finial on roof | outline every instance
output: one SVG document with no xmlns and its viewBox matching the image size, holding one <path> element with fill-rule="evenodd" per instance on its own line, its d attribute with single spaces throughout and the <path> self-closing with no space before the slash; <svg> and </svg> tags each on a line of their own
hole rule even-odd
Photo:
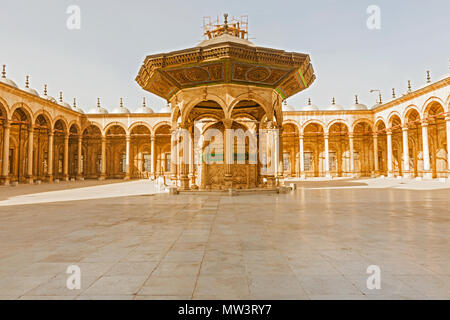
<svg viewBox="0 0 450 320">
<path fill-rule="evenodd" d="M 378 103 L 381 104 L 382 104 L 382 99 L 381 90 L 379 93 L 379 99 Z"/>
<path fill-rule="evenodd" d="M 411 82 L 412 81 L 408 80 L 408 92 L 411 92 Z"/>
<path fill-rule="evenodd" d="M 44 84 L 44 95 L 47 96 L 47 84 Z"/>
<path fill-rule="evenodd" d="M 27 75 L 26 78 L 25 87 L 28 88 L 29 88 L 29 75 Z"/>
<path fill-rule="evenodd" d="M 285 106 L 287 105 L 287 99 L 286 99 L 283 101 Z"/>
<path fill-rule="evenodd" d="M 2 78 L 6 78 L 6 66 L 7 65 L 3 64 L 2 73 Z"/>
<path fill-rule="evenodd" d="M 63 93 L 64 92 L 60 91 L 59 100 L 62 104 L 63 102 Z"/>
<path fill-rule="evenodd" d="M 427 83 L 430 83 L 431 81 L 430 71 L 428 70 L 426 71 L 427 75 Z"/>
<path fill-rule="evenodd" d="M 332 101 L 332 105 L 335 105 L 335 98 L 333 96 Z"/>
<path fill-rule="evenodd" d="M 146 107 L 146 100 L 144 96 L 143 99 L 143 107 Z"/>
<path fill-rule="evenodd" d="M 359 104 L 358 99 L 358 95 L 355 95 L 355 104 Z"/>
<path fill-rule="evenodd" d="M 76 106 L 76 99 L 74 96 L 73 101 L 73 107 L 75 110 Z"/>
<path fill-rule="evenodd" d="M 308 105 L 311 105 L 311 98 L 308 98 Z"/>
<path fill-rule="evenodd" d="M 392 88 L 392 98 L 396 98 L 395 89 L 396 88 Z"/>
<path fill-rule="evenodd" d="M 224 15 L 224 33 L 228 33 L 228 20 L 227 22 L 228 15 L 226 12 Z"/>
<path fill-rule="evenodd" d="M 123 105 L 123 98 L 120 98 L 120 106 L 122 109 Z"/>
<path fill-rule="evenodd" d="M 100 108 L 101 107 L 100 103 L 100 99 L 98 96 L 97 101 L 97 107 Z"/>
</svg>

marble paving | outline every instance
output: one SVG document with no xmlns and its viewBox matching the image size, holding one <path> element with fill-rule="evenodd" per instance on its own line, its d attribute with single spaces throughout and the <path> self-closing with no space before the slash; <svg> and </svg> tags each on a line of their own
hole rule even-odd
<svg viewBox="0 0 450 320">
<path fill-rule="evenodd" d="M 392 180 L 387 185 L 375 180 L 296 182 L 298 189 L 288 194 L 275 194 L 227 196 L 153 194 L 144 188 L 152 188 L 149 182 L 99 183 L 89 182 L 69 184 L 1 187 L 0 226 L 0 299 L 450 299 L 450 189 L 443 184 L 438 188 L 417 190 L 415 181 L 409 190 L 407 184 Z M 72 264 L 81 268 L 81 290 L 70 290 L 66 288 L 67 268 Z M 381 269 L 381 289 L 367 289 L 367 267 L 375 264 Z M 87 191 L 83 186 L 95 187 Z"/>
</svg>

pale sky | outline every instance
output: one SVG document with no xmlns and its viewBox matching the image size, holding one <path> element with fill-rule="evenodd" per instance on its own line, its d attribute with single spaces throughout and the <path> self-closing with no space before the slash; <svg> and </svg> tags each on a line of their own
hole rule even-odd
<svg viewBox="0 0 450 320">
<path fill-rule="evenodd" d="M 310 88 L 288 99 L 288 105 L 304 106 L 309 96 L 318 106 L 329 106 L 334 95 L 338 104 L 349 105 L 354 103 L 354 95 L 358 93 L 360 102 L 372 106 L 375 102 L 377 94 L 370 94 L 369 89 L 381 89 L 385 101 L 391 96 L 391 88 L 395 87 L 398 94 L 407 90 L 407 79 L 412 81 L 413 89 L 426 83 L 426 69 L 431 71 L 432 79 L 436 79 L 449 72 L 450 62 L 450 0 L 368 0 L 339 0 L 280 1 L 252 0 L 202 1 L 198 0 L 182 1 L 167 0 L 163 1 L 143 0 L 118 1 L 114 0 L 0 0 L 0 64 L 7 64 L 7 76 L 23 88 L 26 74 L 30 75 L 30 86 L 42 94 L 44 82 L 48 84 L 49 94 L 57 98 L 60 90 L 64 91 L 64 100 L 70 103 L 76 96 L 80 106 L 86 111 L 96 105 L 96 98 L 101 96 L 102 106 L 110 110 L 119 105 L 119 98 L 123 96 L 125 105 L 133 112 L 140 104 L 144 95 L 147 99 L 147 105 L 157 110 L 166 104 L 164 100 L 141 89 L 134 80 L 146 55 L 193 47 L 203 39 L 201 26 L 203 16 L 217 17 L 227 13 L 231 16 L 249 15 L 250 40 L 260 46 L 310 54 L 317 78 Z M 369 30 L 365 24 L 369 16 L 365 11 L 369 5 L 379 5 L 381 12 L 381 30 Z M 81 10 L 81 30 L 68 30 L 66 26 L 68 5 L 78 5 Z"/>
</svg>

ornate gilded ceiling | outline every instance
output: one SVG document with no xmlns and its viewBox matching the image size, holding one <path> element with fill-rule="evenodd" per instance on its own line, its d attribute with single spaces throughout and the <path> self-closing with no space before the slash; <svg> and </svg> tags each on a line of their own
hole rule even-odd
<svg viewBox="0 0 450 320">
<path fill-rule="evenodd" d="M 310 61 L 309 55 L 247 45 L 240 43 L 228 41 L 224 42 L 217 42 L 205 47 L 196 47 L 174 52 L 147 56 L 136 78 L 139 85 L 144 89 L 168 100 L 180 90 L 193 87 L 228 83 L 259 86 L 273 88 L 284 99 L 295 94 L 311 85 L 315 78 L 314 71 Z"/>
</svg>

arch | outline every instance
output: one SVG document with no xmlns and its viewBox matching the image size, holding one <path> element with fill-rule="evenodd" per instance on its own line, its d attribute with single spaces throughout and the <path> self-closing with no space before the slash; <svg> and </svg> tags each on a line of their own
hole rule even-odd
<svg viewBox="0 0 450 320">
<path fill-rule="evenodd" d="M 352 132 L 354 132 L 357 125 L 361 123 L 365 123 L 369 125 L 368 126 L 374 130 L 375 126 L 373 122 L 370 119 L 366 118 L 359 118 L 353 122 L 351 126 Z M 381 120 L 381 121 L 385 122 L 382 120 Z"/>
<path fill-rule="evenodd" d="M 94 127 L 98 129 L 100 133 L 101 136 L 104 136 L 104 133 L 102 128 L 99 123 L 93 122 L 92 121 L 88 123 L 82 130 L 83 135 L 85 134 L 86 130 L 87 130 L 91 127 Z"/>
<path fill-rule="evenodd" d="M 81 127 L 78 122 L 77 120 L 72 120 L 69 124 L 69 132 L 73 132 L 72 129 L 72 127 L 75 127 L 76 129 L 77 134 L 81 134 L 82 133 L 81 128 Z"/>
<path fill-rule="evenodd" d="M 6 120 L 10 119 L 11 114 L 10 113 L 10 109 L 8 103 L 4 99 L 0 97 L 0 108 L 3 113 Z"/>
<path fill-rule="evenodd" d="M 128 128 L 122 123 L 117 121 L 113 122 L 112 122 L 108 124 L 107 124 L 103 130 L 104 134 L 107 134 L 108 130 L 115 126 L 121 127 L 124 131 L 126 135 L 130 135 L 129 134 Z"/>
<path fill-rule="evenodd" d="M 401 115 L 400 114 L 398 111 L 392 111 L 389 115 L 387 119 L 388 119 L 387 124 L 388 122 L 389 127 L 392 127 L 392 122 L 395 118 L 396 116 L 400 121 L 401 126 L 403 124 Z"/>
<path fill-rule="evenodd" d="M 322 127 L 322 129 L 324 132 L 324 134 L 327 127 L 323 122 L 317 119 L 311 119 L 303 123 L 303 125 L 301 127 L 300 134 L 304 134 L 304 131 L 307 126 L 311 124 L 316 124 Z"/>
<path fill-rule="evenodd" d="M 158 123 L 153 127 L 153 133 L 156 134 L 159 129 L 164 126 L 169 126 L 169 128 L 172 128 L 171 124 L 167 121 L 162 121 Z"/>
<path fill-rule="evenodd" d="M 329 132 L 331 127 L 335 124 L 339 124 L 338 123 L 345 125 L 347 129 L 347 131 L 350 131 L 350 127 L 348 123 L 343 119 L 334 119 L 327 124 L 326 131 Z"/>
<path fill-rule="evenodd" d="M 403 112 L 402 115 L 401 120 L 402 118 L 405 124 L 408 113 L 412 112 L 414 109 L 419 114 L 419 118 L 421 118 L 421 113 L 419 109 L 416 105 L 412 104 L 406 107 Z"/>
<path fill-rule="evenodd" d="M 444 110 L 444 112 L 449 110 L 445 110 L 445 105 L 443 101 L 439 98 L 434 96 L 429 98 L 424 102 L 424 103 L 421 108 L 421 118 L 425 118 L 427 117 L 426 113 L 429 108 L 436 103 L 440 104 L 441 106 Z"/>
<path fill-rule="evenodd" d="M 186 104 L 186 106 L 181 108 L 181 123 L 185 123 L 187 119 L 186 119 L 194 107 L 198 104 L 203 101 L 213 101 L 217 103 L 222 109 L 225 114 L 227 113 L 226 102 L 220 97 L 214 94 L 208 93 L 206 94 L 198 97 L 193 100 L 192 100 Z"/>
<path fill-rule="evenodd" d="M 181 112 L 179 107 L 180 106 L 176 105 L 172 113 L 171 118 L 171 122 L 173 127 L 176 127 L 177 121 L 178 123 L 178 119 L 181 115 Z"/>
<path fill-rule="evenodd" d="M 140 121 L 132 123 L 129 127 L 128 130 L 129 131 L 131 135 L 132 130 L 139 126 L 143 126 L 147 128 L 149 130 L 150 134 L 152 134 L 154 133 L 152 128 L 148 123 L 141 121 Z"/>
<path fill-rule="evenodd" d="M 34 120 L 35 126 L 39 124 L 40 126 L 41 124 L 40 118 L 42 118 L 45 122 L 46 123 L 45 126 L 49 129 L 53 128 L 52 127 L 52 122 L 50 118 L 48 113 L 43 112 L 38 114 L 37 114 Z"/>
<path fill-rule="evenodd" d="M 53 124 L 52 118 L 49 112 L 45 110 L 41 110 L 41 111 L 36 112 L 33 121 L 33 123 L 36 123 L 37 119 L 39 116 L 43 116 L 44 118 L 47 122 L 49 126 L 49 128 L 52 128 Z"/>
<path fill-rule="evenodd" d="M 33 116 L 32 118 L 33 113 L 29 106 L 25 104 L 22 102 L 17 102 L 19 103 L 15 103 L 11 108 L 10 113 L 11 120 L 14 114 L 18 109 L 22 110 L 27 118 L 28 122 L 32 125 L 34 123 L 33 120 Z"/>
<path fill-rule="evenodd" d="M 284 120 L 282 124 L 284 126 L 286 124 L 291 124 L 295 126 L 298 133 L 300 133 L 301 129 L 301 128 L 300 124 L 296 121 L 291 119 L 286 119 L 288 120 Z"/>
<path fill-rule="evenodd" d="M 260 96 L 253 93 L 250 93 L 246 92 L 235 97 L 229 105 L 228 112 L 225 113 L 231 116 L 232 112 L 233 111 L 235 106 L 241 101 L 246 101 L 244 100 L 253 101 L 259 104 L 264 110 L 268 116 L 269 120 L 273 121 L 273 118 L 275 114 L 274 110 L 273 110 L 268 106 L 272 107 L 271 103 L 267 101 L 263 98 Z"/>
<path fill-rule="evenodd" d="M 67 120 L 62 116 L 59 116 L 55 118 L 52 125 L 52 129 L 55 130 L 55 127 L 58 122 L 61 122 L 63 125 L 63 129 L 65 132 L 66 133 L 68 132 L 68 128 L 69 128 Z"/>
</svg>

